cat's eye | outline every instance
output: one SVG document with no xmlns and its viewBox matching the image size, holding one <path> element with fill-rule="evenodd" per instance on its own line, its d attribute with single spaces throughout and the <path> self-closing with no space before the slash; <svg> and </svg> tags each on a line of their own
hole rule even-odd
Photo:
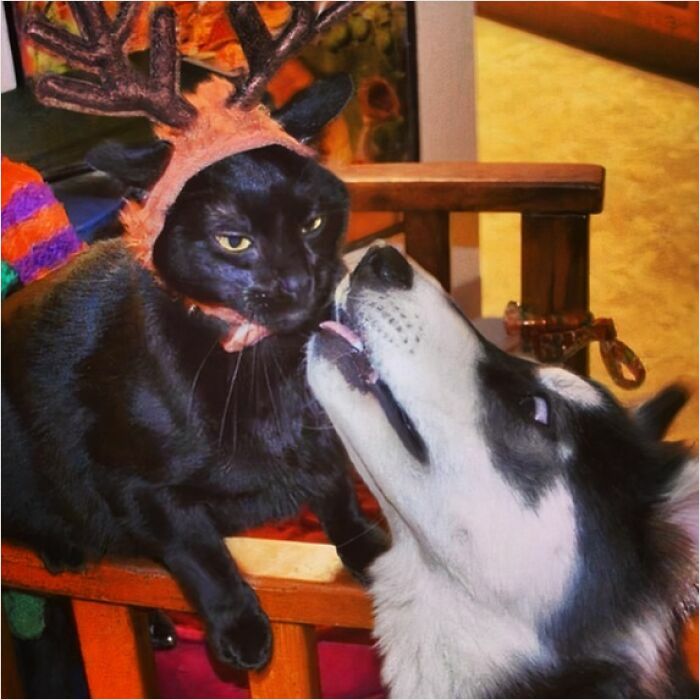
<svg viewBox="0 0 700 700">
<path fill-rule="evenodd" d="M 247 250 L 251 247 L 252 243 L 251 239 L 245 236 L 237 235 L 217 235 L 215 238 L 218 244 L 225 250 L 232 253 L 241 253 Z"/>
<path fill-rule="evenodd" d="M 519 401 L 519 405 L 523 410 L 526 416 L 531 420 L 547 427 L 550 423 L 550 407 L 546 398 L 539 395 L 531 395 L 525 397 Z"/>
<path fill-rule="evenodd" d="M 321 230 L 325 223 L 325 217 L 321 215 L 316 215 L 308 218 L 302 225 L 300 230 L 303 235 L 307 235 L 315 233 Z"/>
</svg>

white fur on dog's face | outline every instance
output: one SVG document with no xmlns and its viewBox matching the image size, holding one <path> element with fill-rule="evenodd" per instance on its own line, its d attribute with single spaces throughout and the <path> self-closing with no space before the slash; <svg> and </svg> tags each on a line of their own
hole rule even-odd
<svg viewBox="0 0 700 700">
<path fill-rule="evenodd" d="M 477 364 L 485 349 L 481 341 L 432 278 L 417 273 L 410 288 L 387 292 L 353 283 L 348 276 L 338 289 L 336 304 L 352 316 L 353 327 L 362 339 L 371 364 L 409 416 L 427 446 L 428 460 L 425 464 L 413 457 L 393 430 L 374 396 L 350 385 L 334 363 L 324 358 L 322 353 L 311 349 L 308 373 L 310 384 L 331 418 L 359 471 L 379 500 L 390 523 L 394 540 L 407 536 L 417 542 L 425 558 L 437 557 L 474 595 L 489 597 L 488 604 L 509 610 L 533 624 L 542 619 L 562 597 L 571 578 L 576 540 L 572 499 L 564 483 L 555 479 L 534 507 L 495 468 L 480 426 L 485 398 L 477 376 Z"/>
<path fill-rule="evenodd" d="M 539 366 L 505 354 L 481 338 L 432 279 L 386 248 L 383 255 L 368 253 L 337 290 L 338 321 L 324 324 L 309 346 L 307 372 L 310 385 L 330 417 L 355 466 L 378 499 L 391 528 L 393 547 L 373 564 L 371 589 L 375 607 L 375 630 L 384 658 L 382 675 L 393 697 L 499 697 L 520 675 L 557 673 L 575 657 L 618 659 L 643 692 L 658 697 L 666 686 L 675 605 L 686 600 L 697 584 L 697 460 L 658 443 L 668 405 L 678 400 L 671 387 L 630 416 L 602 387 L 560 368 Z M 644 589 L 637 587 L 657 562 L 656 576 L 665 583 Z"/>
</svg>

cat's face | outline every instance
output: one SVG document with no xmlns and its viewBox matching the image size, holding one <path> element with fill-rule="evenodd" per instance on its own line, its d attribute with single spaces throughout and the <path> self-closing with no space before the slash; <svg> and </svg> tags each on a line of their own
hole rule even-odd
<svg viewBox="0 0 700 700">
<path fill-rule="evenodd" d="M 347 221 L 348 195 L 342 182 L 315 162 L 280 147 L 269 147 L 227 158 L 206 169 L 190 180 L 169 212 L 154 249 L 154 265 L 171 288 L 198 301 L 225 305 L 274 331 L 282 332 L 294 330 L 315 319 L 328 301 L 340 271 L 339 251 Z"/>
<path fill-rule="evenodd" d="M 152 252 L 155 267 L 171 289 L 198 302 L 227 306 L 275 332 L 293 331 L 318 320 L 319 311 L 329 302 L 332 289 L 340 274 L 339 252 L 347 220 L 348 198 L 345 187 L 334 175 L 313 161 L 277 145 L 228 157 L 210 166 L 189 180 L 170 209 Z M 349 77 L 339 75 L 314 82 L 273 115 L 286 131 L 303 142 L 313 137 L 343 109 L 353 90 Z M 88 153 L 87 162 L 147 196 L 148 190 L 161 175 L 170 157 L 170 145 L 162 141 L 136 148 L 107 143 Z"/>
</svg>

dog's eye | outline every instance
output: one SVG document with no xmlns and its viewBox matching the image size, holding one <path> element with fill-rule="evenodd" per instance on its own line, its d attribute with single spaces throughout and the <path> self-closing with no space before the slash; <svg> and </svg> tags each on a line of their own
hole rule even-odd
<svg viewBox="0 0 700 700">
<path fill-rule="evenodd" d="M 214 236 L 217 242 L 225 251 L 233 253 L 241 253 L 247 250 L 251 247 L 252 243 L 251 239 L 245 236 L 230 234 Z"/>
<path fill-rule="evenodd" d="M 321 230 L 325 223 L 325 217 L 321 215 L 316 215 L 308 218 L 302 225 L 300 230 L 303 235 L 307 235 L 315 233 Z"/>
<path fill-rule="evenodd" d="M 532 420 L 548 427 L 550 419 L 550 409 L 549 404 L 546 398 L 538 395 L 531 395 L 520 400 L 519 404 L 523 409 L 526 415 Z"/>
</svg>

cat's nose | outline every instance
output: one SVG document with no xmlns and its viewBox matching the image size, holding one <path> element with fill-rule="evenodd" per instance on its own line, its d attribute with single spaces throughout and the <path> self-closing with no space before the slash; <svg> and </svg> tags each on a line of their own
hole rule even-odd
<svg viewBox="0 0 700 700">
<path fill-rule="evenodd" d="M 312 280 L 310 276 L 306 274 L 299 274 L 297 275 L 286 275 L 281 277 L 278 281 L 279 287 L 282 292 L 293 299 L 298 300 L 308 294 L 312 285 Z"/>
<path fill-rule="evenodd" d="M 364 284 L 379 285 L 384 288 L 391 288 L 410 289 L 413 281 L 413 270 L 409 263 L 396 248 L 388 246 L 374 246 L 369 249 L 351 275 L 352 283 L 359 282 Z"/>
</svg>

